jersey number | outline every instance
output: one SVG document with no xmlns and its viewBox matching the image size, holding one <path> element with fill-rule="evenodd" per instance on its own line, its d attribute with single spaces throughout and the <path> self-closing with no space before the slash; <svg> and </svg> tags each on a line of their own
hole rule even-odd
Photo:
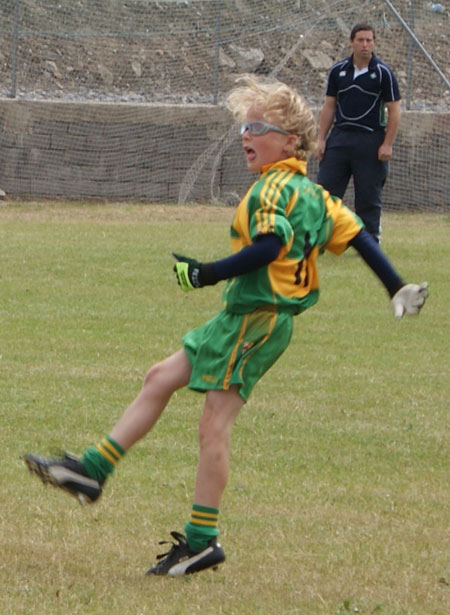
<svg viewBox="0 0 450 615">
<path fill-rule="evenodd" d="M 302 259 L 298 264 L 295 274 L 295 284 L 300 286 L 307 287 L 309 282 L 308 277 L 308 264 L 307 259 Z"/>
</svg>

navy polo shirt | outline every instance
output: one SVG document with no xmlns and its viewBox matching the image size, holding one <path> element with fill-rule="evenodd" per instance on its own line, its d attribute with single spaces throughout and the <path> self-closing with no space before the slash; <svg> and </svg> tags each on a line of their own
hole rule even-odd
<svg viewBox="0 0 450 615">
<path fill-rule="evenodd" d="M 336 107 L 335 126 L 349 130 L 364 130 L 372 132 L 384 129 L 386 122 L 385 103 L 400 100 L 399 88 L 395 75 L 388 65 L 372 54 L 367 71 L 354 78 L 355 70 L 353 63 L 353 55 L 335 64 L 331 69 L 329 74 L 326 95 L 336 98 Z"/>
</svg>

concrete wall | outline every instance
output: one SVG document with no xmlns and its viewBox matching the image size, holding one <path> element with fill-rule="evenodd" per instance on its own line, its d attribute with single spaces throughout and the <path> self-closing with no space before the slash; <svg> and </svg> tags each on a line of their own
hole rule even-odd
<svg viewBox="0 0 450 615">
<path fill-rule="evenodd" d="M 239 198 L 255 177 L 247 172 L 237 136 L 230 137 L 231 118 L 223 108 L 211 105 L 181 105 L 47 102 L 2 99 L 0 103 L 0 186 L 10 197 L 33 198 L 135 200 L 170 203 L 185 199 L 189 202 L 232 202 Z M 385 204 L 392 207 L 425 205 L 440 208 L 450 208 L 450 113 L 443 114 L 404 112 L 388 182 L 384 191 Z M 311 160 L 308 174 L 314 179 L 318 162 Z"/>
</svg>

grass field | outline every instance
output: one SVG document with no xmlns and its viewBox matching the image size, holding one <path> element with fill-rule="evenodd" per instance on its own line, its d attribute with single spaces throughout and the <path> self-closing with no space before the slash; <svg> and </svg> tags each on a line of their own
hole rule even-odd
<svg viewBox="0 0 450 615">
<path fill-rule="evenodd" d="M 227 255 L 231 208 L 27 203 L 0 206 L 0 385 L 1 447 L 0 550 L 0 615 L 38 614 L 180 615 L 198 613 L 209 615 L 339 615 L 349 613 L 393 615 L 448 615 L 450 609 L 449 305 L 450 215 L 385 214 L 383 247 L 407 281 L 430 283 L 430 297 L 420 317 L 394 321 L 385 289 L 355 253 L 321 257 L 321 296 L 318 305 L 296 319 L 293 341 L 287 352 L 260 383 L 239 417 L 233 435 L 231 478 L 221 508 L 221 540 L 228 558 L 220 570 L 181 579 L 149 578 L 142 576 L 164 547 L 157 545 L 173 528 L 181 531 L 190 510 L 197 453 L 196 432 L 203 396 L 185 390 L 176 394 L 154 431 L 127 454 L 96 505 L 85 507 L 53 488 L 45 488 L 27 472 L 20 457 L 27 451 L 54 454 L 66 448 L 78 454 L 105 434 L 138 391 L 148 366 L 179 348 L 181 335 L 214 314 L 220 307 L 221 285 L 182 295 L 172 274 L 171 250 L 209 260 Z"/>
</svg>

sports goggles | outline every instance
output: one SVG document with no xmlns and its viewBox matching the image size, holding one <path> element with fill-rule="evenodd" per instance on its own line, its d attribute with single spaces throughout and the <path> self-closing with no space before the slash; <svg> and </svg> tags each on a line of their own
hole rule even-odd
<svg viewBox="0 0 450 615">
<path fill-rule="evenodd" d="M 253 136 L 261 136 L 265 134 L 270 131 L 274 131 L 286 135 L 290 135 L 291 133 L 279 127 L 263 121 L 252 121 L 241 124 L 240 132 L 242 137 L 247 130 Z"/>
</svg>

